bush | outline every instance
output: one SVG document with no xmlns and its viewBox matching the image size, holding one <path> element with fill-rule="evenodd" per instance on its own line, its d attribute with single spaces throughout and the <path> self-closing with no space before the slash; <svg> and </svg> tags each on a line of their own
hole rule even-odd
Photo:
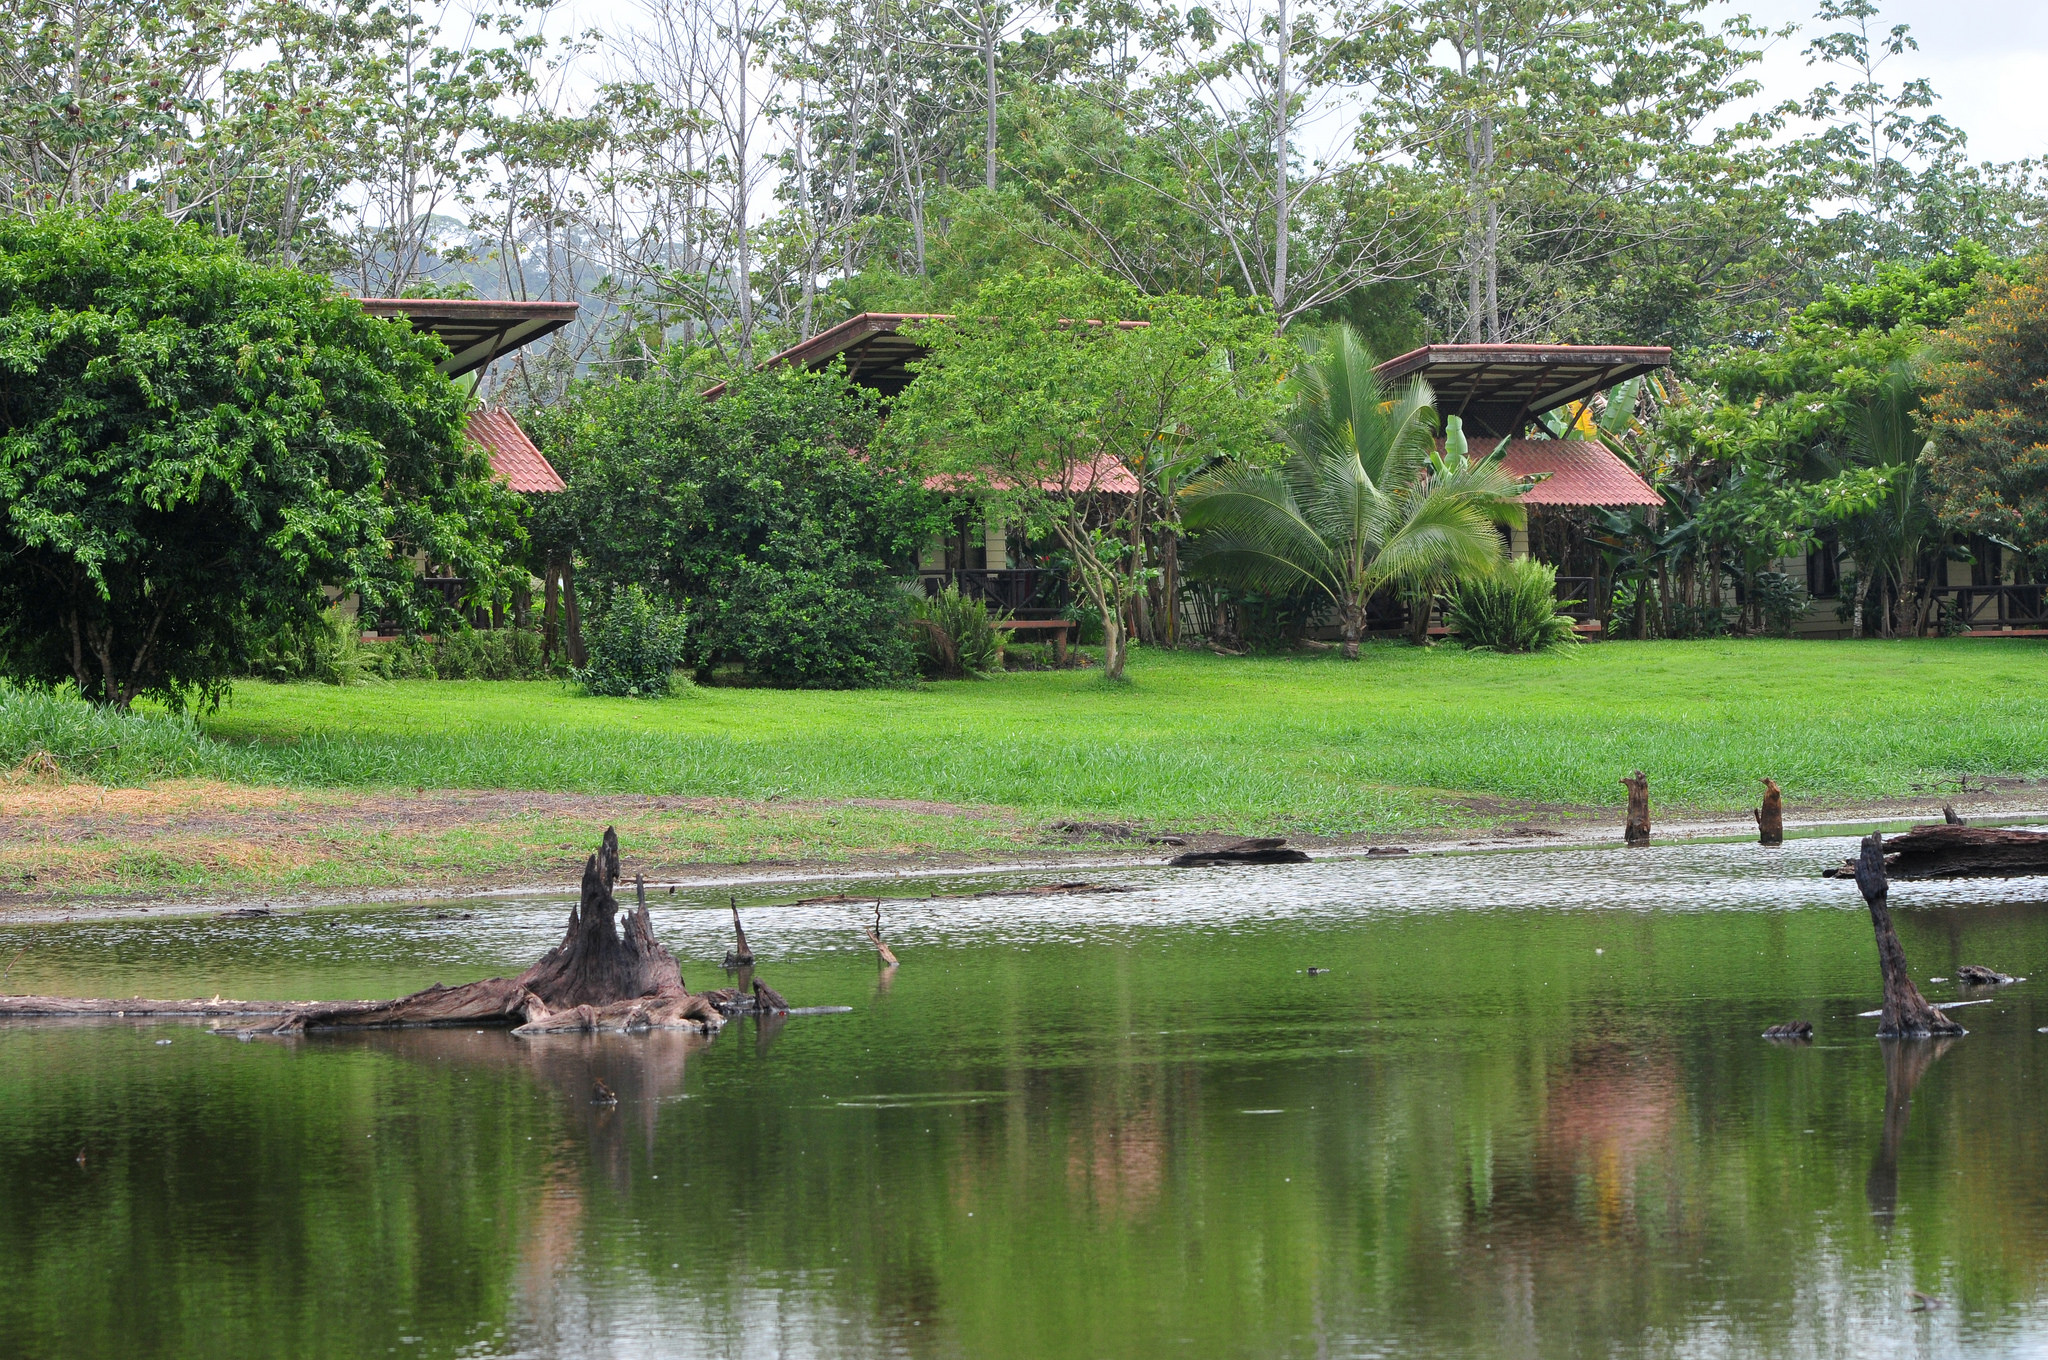
<svg viewBox="0 0 2048 1360">
<path fill-rule="evenodd" d="M 536 509 L 531 533 L 549 554 L 576 553 L 579 582 L 589 587 L 636 582 L 691 610 L 690 665 L 701 673 L 737 663 L 752 678 L 779 685 L 837 687 L 895 683 L 914 674 L 914 656 L 899 627 L 904 603 L 900 586 L 923 543 L 948 523 L 938 497 L 925 489 L 923 474 L 876 447 L 880 400 L 837 372 L 813 374 L 785 370 L 734 377 L 717 400 L 705 401 L 695 375 L 661 368 L 643 378 L 579 382 L 561 404 L 535 411 L 529 426 L 569 485 Z"/>
<path fill-rule="evenodd" d="M 341 687 L 383 677 L 374 648 L 361 643 L 358 619 L 333 605 L 314 619 L 286 625 L 251 644 L 249 674 L 259 678 L 282 681 L 313 680 Z"/>
<path fill-rule="evenodd" d="M 667 601 L 634 584 L 617 589 L 584 629 L 589 665 L 573 674 L 590 695 L 614 697 L 662 697 L 674 691 L 676 671 L 685 664 L 687 638 L 686 620 Z"/>
<path fill-rule="evenodd" d="M 1791 636 L 1795 623 L 1806 608 L 1808 597 L 1804 583 L 1784 573 L 1762 572 L 1756 577 L 1754 588 L 1759 609 L 1767 626 L 1782 635 Z"/>
<path fill-rule="evenodd" d="M 829 559 L 817 567 L 770 561 L 741 561 L 724 578 L 715 615 L 721 644 L 714 656 L 740 662 L 751 676 L 772 685 L 802 688 L 853 688 L 900 683 L 915 673 L 912 650 L 900 627 L 906 600 L 895 583 L 878 592 L 844 561 Z"/>
<path fill-rule="evenodd" d="M 1453 595 L 1446 619 L 1450 634 L 1469 648 L 1514 653 L 1536 652 L 1576 642 L 1572 618 L 1558 611 L 1555 567 L 1528 557 L 1502 563 L 1492 574 L 1461 584 Z"/>
<path fill-rule="evenodd" d="M 957 585 L 947 585 L 937 596 L 911 595 L 903 624 L 917 654 L 920 672 L 928 678 L 961 678 L 968 675 L 984 675 L 1000 667 L 1004 643 L 995 624 L 1008 616 L 1002 610 L 992 614 L 985 601 L 963 596 Z"/>
</svg>

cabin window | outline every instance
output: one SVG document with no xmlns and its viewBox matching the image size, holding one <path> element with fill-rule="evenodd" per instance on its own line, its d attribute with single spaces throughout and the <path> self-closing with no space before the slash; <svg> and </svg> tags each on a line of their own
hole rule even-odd
<svg viewBox="0 0 2048 1360">
<path fill-rule="evenodd" d="M 1838 534 L 1833 530 L 1827 530 L 1818 535 L 1818 541 L 1806 554 L 1807 593 L 1814 599 L 1836 599 L 1840 592 L 1840 551 Z"/>
</svg>

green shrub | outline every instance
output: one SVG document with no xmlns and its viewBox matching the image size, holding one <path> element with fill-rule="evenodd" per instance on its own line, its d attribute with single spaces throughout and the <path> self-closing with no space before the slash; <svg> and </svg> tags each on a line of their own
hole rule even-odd
<svg viewBox="0 0 2048 1360">
<path fill-rule="evenodd" d="M 1787 574 L 1776 572 L 1761 572 L 1755 579 L 1754 589 L 1759 609 L 1768 628 L 1784 636 L 1791 636 L 1796 622 L 1805 609 L 1809 598 L 1803 582 Z"/>
<path fill-rule="evenodd" d="M 903 623 L 916 652 L 920 672 L 928 678 L 961 678 L 968 675 L 984 675 L 1000 667 L 1004 643 L 995 625 L 1008 616 L 1001 610 L 992 614 L 985 601 L 962 595 L 957 585 L 948 584 L 937 596 L 911 595 Z"/>
<path fill-rule="evenodd" d="M 1559 612 L 1555 567 L 1531 558 L 1522 558 L 1502 563 L 1493 573 L 1461 584 L 1454 593 L 1447 615 L 1448 632 L 1467 647 L 1511 653 L 1535 652 L 1576 642 L 1572 617 Z"/>
<path fill-rule="evenodd" d="M 747 678 L 776 685 L 840 688 L 901 682 L 915 673 L 913 652 L 899 627 L 903 606 L 900 582 L 925 541 L 949 523 L 939 497 L 925 488 L 922 472 L 877 446 L 880 400 L 838 372 L 779 371 L 734 377 L 717 400 L 705 401 L 699 375 L 661 368 L 640 378 L 580 382 L 555 406 L 534 411 L 531 427 L 569 486 L 535 510 L 532 538 L 553 554 L 575 551 L 579 582 L 589 587 L 637 582 L 690 609 L 690 665 L 705 674 L 738 664 Z"/>
<path fill-rule="evenodd" d="M 341 687 L 382 677 L 373 647 L 361 643 L 358 618 L 332 605 L 314 619 L 288 624 L 253 643 L 250 649 L 249 674 L 269 680 L 313 680 Z"/>
<path fill-rule="evenodd" d="M 617 589 L 584 629 L 589 665 L 573 673 L 588 694 L 612 697 L 660 697 L 670 694 L 676 686 L 676 673 L 685 663 L 687 639 L 686 619 L 665 600 L 634 584 Z"/>
</svg>

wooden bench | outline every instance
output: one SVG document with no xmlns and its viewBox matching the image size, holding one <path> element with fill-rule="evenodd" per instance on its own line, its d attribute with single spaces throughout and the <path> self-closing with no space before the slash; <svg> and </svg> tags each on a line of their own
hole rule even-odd
<svg viewBox="0 0 2048 1360">
<path fill-rule="evenodd" d="M 1009 619 L 996 622 L 994 627 L 1018 633 L 1050 633 L 1056 664 L 1065 665 L 1067 660 L 1070 629 L 1073 642 L 1078 642 L 1078 625 L 1075 621 L 1066 619 Z"/>
</svg>

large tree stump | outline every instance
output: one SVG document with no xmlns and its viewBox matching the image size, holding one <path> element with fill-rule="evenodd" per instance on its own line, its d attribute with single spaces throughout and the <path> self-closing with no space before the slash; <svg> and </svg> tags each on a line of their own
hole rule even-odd
<svg viewBox="0 0 2048 1360">
<path fill-rule="evenodd" d="M 288 1034 L 317 1029 L 348 1029 L 467 1024 L 517 1024 L 517 1034 L 682 1027 L 716 1029 L 724 1017 L 702 997 L 687 993 L 675 957 L 655 939 L 643 883 L 637 884 L 637 907 L 617 922 L 618 904 L 610 888 L 619 878 L 618 842 L 614 830 L 607 827 L 599 852 L 586 861 L 579 900 L 570 915 L 563 941 L 518 977 L 488 979 L 452 988 L 438 985 L 394 1001 L 323 1003 L 293 1007 L 277 1019 L 242 1028 L 239 1033 Z"/>
<path fill-rule="evenodd" d="M 1890 916 L 1882 834 L 1874 833 L 1863 839 L 1854 877 L 1868 907 L 1880 960 L 1884 997 L 1878 1038 L 1922 1038 L 1965 1033 L 1962 1027 L 1923 999 L 1912 980 Z"/>
<path fill-rule="evenodd" d="M 1633 778 L 1624 777 L 1621 781 L 1628 790 L 1628 804 L 1624 834 L 1625 844 L 1632 846 L 1646 845 L 1650 842 L 1651 827 L 1647 776 L 1639 769 L 1633 772 Z"/>
<path fill-rule="evenodd" d="M 1752 809 L 1759 831 L 1759 844 L 1766 846 L 1781 846 L 1784 838 L 1783 819 L 1783 801 L 1779 786 L 1771 778 L 1764 778 L 1765 792 L 1761 808 Z"/>
</svg>

